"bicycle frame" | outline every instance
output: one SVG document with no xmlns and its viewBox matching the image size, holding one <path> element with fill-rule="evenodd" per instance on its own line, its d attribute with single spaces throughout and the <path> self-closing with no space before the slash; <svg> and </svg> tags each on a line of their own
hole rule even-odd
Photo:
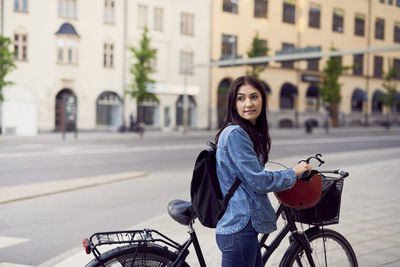
<svg viewBox="0 0 400 267">
<path fill-rule="evenodd" d="M 287 222 L 284 228 L 280 230 L 279 234 L 275 237 L 269 245 L 265 244 L 270 234 L 264 234 L 260 240 L 260 247 L 266 250 L 262 256 L 264 266 L 267 263 L 270 257 L 290 231 L 292 233 L 289 238 L 290 242 L 295 242 L 295 241 L 299 242 L 304 246 L 306 254 L 311 266 L 315 266 L 315 265 L 311 256 L 311 249 L 308 242 L 303 234 L 298 232 L 298 230 L 294 220 L 289 212 L 289 208 L 281 204 L 280 204 L 276 212 L 276 219 L 283 215 L 283 211 L 284 212 Z"/>
<path fill-rule="evenodd" d="M 259 241 L 260 247 L 266 249 L 262 256 L 263 261 L 263 265 L 265 265 L 270 257 L 290 231 L 292 233 L 289 238 L 293 242 L 300 242 L 305 248 L 306 255 L 309 261 L 311 266 L 315 266 L 315 265 L 311 256 L 311 249 L 308 242 L 303 234 L 298 232 L 298 230 L 294 220 L 290 214 L 289 216 L 289 208 L 281 204 L 276 211 L 276 217 L 277 219 L 285 213 L 287 223 L 284 228 L 280 230 L 279 234 L 273 239 L 270 245 L 265 244 L 270 234 L 264 234 Z M 191 244 L 193 243 L 197 257 L 201 267 L 206 267 L 206 263 L 195 232 L 191 223 L 189 229 L 190 238 L 184 243 L 180 247 L 178 256 L 174 262 L 170 267 L 178 266 L 180 262 L 185 260 L 185 259 L 188 254 L 187 252 Z"/>
</svg>

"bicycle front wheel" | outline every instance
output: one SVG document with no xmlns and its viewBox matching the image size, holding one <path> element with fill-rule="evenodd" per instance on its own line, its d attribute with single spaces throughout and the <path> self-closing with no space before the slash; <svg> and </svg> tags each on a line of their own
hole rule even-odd
<svg viewBox="0 0 400 267">
<path fill-rule="evenodd" d="M 358 265 L 356 256 L 350 244 L 342 235 L 335 231 L 328 229 L 322 230 L 316 227 L 310 229 L 305 232 L 309 241 L 313 260 L 316 267 L 321 266 L 326 266 L 357 267 Z M 308 260 L 303 246 L 297 242 L 293 242 L 290 246 L 283 257 L 282 261 L 280 265 L 285 267 L 294 266 L 311 266 Z"/>
<path fill-rule="evenodd" d="M 178 255 L 170 251 L 166 248 L 156 245 L 126 245 L 128 246 L 118 247 L 109 251 L 105 253 L 100 256 L 100 260 L 95 259 L 85 266 L 88 267 L 129 267 L 140 266 L 144 267 L 169 266 L 173 263 L 177 256 Z M 188 267 L 187 263 L 185 262 L 178 266 Z"/>
</svg>

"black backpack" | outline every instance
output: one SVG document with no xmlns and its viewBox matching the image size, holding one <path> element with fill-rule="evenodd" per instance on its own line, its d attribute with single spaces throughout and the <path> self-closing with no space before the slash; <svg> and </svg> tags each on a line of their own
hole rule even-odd
<svg viewBox="0 0 400 267">
<path fill-rule="evenodd" d="M 215 228 L 219 220 L 223 215 L 227 209 L 228 203 L 233 194 L 241 182 L 239 178 L 236 177 L 235 181 L 228 191 L 225 197 L 223 197 L 216 171 L 216 145 L 210 142 L 209 144 L 210 148 L 205 150 L 201 151 L 196 160 L 191 183 L 191 199 L 194 212 L 202 225 L 211 228 Z"/>
</svg>

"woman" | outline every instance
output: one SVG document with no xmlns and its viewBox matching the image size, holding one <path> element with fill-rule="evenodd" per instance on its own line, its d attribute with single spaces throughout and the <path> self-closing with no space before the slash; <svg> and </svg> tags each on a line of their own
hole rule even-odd
<svg viewBox="0 0 400 267">
<path fill-rule="evenodd" d="M 269 233 L 276 230 L 276 223 L 275 212 L 269 201 L 267 193 L 291 188 L 299 177 L 306 171 L 310 171 L 311 167 L 307 163 L 303 162 L 290 169 L 278 171 L 265 171 L 264 166 L 267 161 L 271 143 L 268 128 L 266 113 L 266 98 L 263 86 L 257 79 L 251 76 L 242 76 L 233 81 L 229 89 L 227 117 L 221 129 L 216 136 L 217 150 L 217 173 L 223 195 L 225 195 L 237 176 L 242 182 L 230 200 L 226 211 L 218 223 L 216 229 L 216 236 L 217 244 L 222 253 L 222 266 L 246 267 L 253 266 L 262 266 L 261 253 L 257 237 L 258 233 Z"/>
</svg>

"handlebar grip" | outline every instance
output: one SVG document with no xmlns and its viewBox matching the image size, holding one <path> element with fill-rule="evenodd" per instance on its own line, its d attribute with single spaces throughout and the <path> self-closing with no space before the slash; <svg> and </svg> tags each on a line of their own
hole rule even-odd
<svg viewBox="0 0 400 267">
<path fill-rule="evenodd" d="M 349 173 L 343 170 L 338 170 L 338 174 L 342 176 L 344 178 L 350 175 L 349 174 Z"/>
</svg>

